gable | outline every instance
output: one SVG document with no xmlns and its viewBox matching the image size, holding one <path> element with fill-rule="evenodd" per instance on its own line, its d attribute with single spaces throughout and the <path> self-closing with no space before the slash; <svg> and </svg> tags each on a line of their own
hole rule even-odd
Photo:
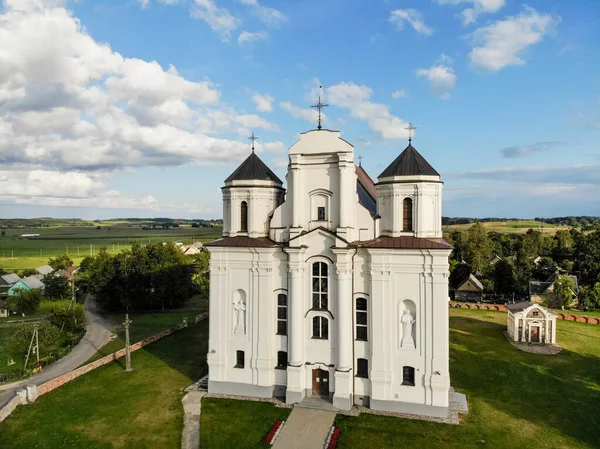
<svg viewBox="0 0 600 449">
<path fill-rule="evenodd" d="M 306 247 L 307 249 L 306 253 L 307 258 L 319 255 L 325 255 L 329 257 L 333 256 L 331 248 L 336 247 L 340 247 L 344 248 L 348 246 L 348 242 L 340 238 L 332 232 L 319 226 L 311 231 L 300 234 L 289 241 L 289 247 Z"/>
</svg>

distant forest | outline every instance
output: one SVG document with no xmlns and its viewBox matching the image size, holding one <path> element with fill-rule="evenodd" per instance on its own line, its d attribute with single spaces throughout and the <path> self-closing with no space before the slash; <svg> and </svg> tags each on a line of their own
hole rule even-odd
<svg viewBox="0 0 600 449">
<path fill-rule="evenodd" d="M 17 218 L 0 219 L 0 228 L 8 229 L 29 228 L 41 228 L 63 226 L 74 226 L 89 227 L 96 226 L 101 223 L 111 223 L 115 222 L 128 223 L 141 227 L 145 225 L 149 228 L 164 227 L 162 228 L 175 227 L 182 225 L 190 225 L 193 227 L 208 227 L 222 225 L 223 219 L 183 219 L 161 218 L 120 218 L 101 220 L 86 220 L 75 218 L 67 218 L 63 219 L 46 217 L 26 219 Z"/>
<path fill-rule="evenodd" d="M 542 218 L 538 217 L 534 218 L 534 221 L 542 223 L 565 226 L 580 227 L 585 228 L 590 226 L 592 227 L 600 223 L 600 216 L 566 216 L 564 217 Z M 457 217 L 442 217 L 442 226 L 452 225 L 467 224 L 479 222 L 493 222 L 516 221 L 522 221 L 525 219 L 513 218 L 499 218 L 495 217 L 481 218 Z"/>
</svg>

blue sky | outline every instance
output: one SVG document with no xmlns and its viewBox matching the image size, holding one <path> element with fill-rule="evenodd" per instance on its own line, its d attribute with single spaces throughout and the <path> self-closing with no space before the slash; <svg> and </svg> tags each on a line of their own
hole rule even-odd
<svg viewBox="0 0 600 449">
<path fill-rule="evenodd" d="M 406 123 L 417 126 L 413 144 L 443 176 L 444 184 L 444 216 L 523 217 L 600 214 L 600 2 L 593 0 L 564 1 L 462 0 L 407 1 L 403 0 L 302 0 L 291 2 L 267 0 L 79 0 L 5 0 L 0 11 L 0 160 L 0 217 L 221 217 L 221 184 L 251 150 L 247 136 L 253 131 L 259 136 L 258 154 L 284 180 L 288 149 L 301 133 L 317 126 L 311 106 L 322 84 L 327 128 L 338 129 L 363 157 L 363 165 L 374 179 L 407 145 Z"/>
</svg>

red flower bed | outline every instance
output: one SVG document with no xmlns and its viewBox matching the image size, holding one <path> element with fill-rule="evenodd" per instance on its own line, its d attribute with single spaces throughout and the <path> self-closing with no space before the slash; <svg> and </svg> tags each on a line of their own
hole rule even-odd
<svg viewBox="0 0 600 449">
<path fill-rule="evenodd" d="M 330 439 L 327 449 L 335 449 L 337 445 L 337 441 L 339 437 L 340 432 L 341 432 L 339 428 L 336 427 L 333 432 Z"/>
<path fill-rule="evenodd" d="M 284 421 L 278 420 L 273 424 L 273 425 L 270 431 L 265 440 L 266 445 L 267 444 L 273 444 L 273 440 L 276 433 L 281 426 L 283 422 Z"/>
</svg>

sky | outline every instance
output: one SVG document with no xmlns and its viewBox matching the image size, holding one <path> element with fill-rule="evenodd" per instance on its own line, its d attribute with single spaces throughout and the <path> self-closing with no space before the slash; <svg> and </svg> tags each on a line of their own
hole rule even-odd
<svg viewBox="0 0 600 449">
<path fill-rule="evenodd" d="M 600 215 L 600 1 L 513 0 L 115 0 L 0 0 L 0 217 L 77 217 L 86 219 L 128 217 L 221 218 L 221 189 L 224 180 L 250 153 L 250 134 L 258 135 L 257 154 L 284 180 L 290 148 L 302 133 L 317 127 L 315 104 L 320 90 L 325 103 L 324 128 L 340 130 L 343 138 L 353 144 L 365 170 L 375 179 L 407 145 L 408 123 L 415 125 L 413 145 L 441 174 L 444 185 L 443 216 L 534 218 L 573 215 Z"/>
</svg>

